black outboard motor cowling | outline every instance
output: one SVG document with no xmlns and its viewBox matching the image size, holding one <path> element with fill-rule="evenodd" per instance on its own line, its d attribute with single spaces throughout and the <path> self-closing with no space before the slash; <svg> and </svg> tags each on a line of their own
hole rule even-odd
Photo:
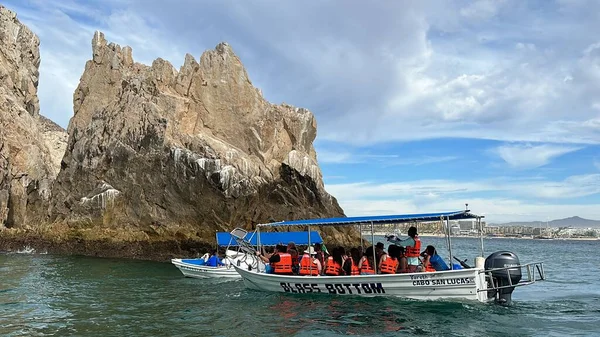
<svg viewBox="0 0 600 337">
<path fill-rule="evenodd" d="M 488 290 L 488 298 L 495 298 L 496 302 L 503 305 L 510 305 L 512 300 L 511 296 L 514 289 L 514 285 L 518 284 L 522 277 L 521 268 L 519 267 L 520 263 L 518 258 L 514 253 L 507 251 L 499 251 L 488 256 L 485 261 L 485 270 L 500 268 L 508 268 L 503 270 L 491 271 L 493 284 L 489 284 L 490 280 L 488 280 L 488 288 L 501 287 L 509 286 L 508 288 L 498 289 L 494 289 Z"/>
</svg>

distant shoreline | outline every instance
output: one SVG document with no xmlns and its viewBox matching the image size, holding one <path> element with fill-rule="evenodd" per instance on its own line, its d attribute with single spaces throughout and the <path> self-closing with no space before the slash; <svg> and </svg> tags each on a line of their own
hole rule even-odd
<svg viewBox="0 0 600 337">
<path fill-rule="evenodd" d="M 511 239 L 528 240 L 551 241 L 593 241 L 600 240 L 600 238 L 567 238 L 560 237 L 551 239 L 541 239 L 526 237 L 518 237 L 496 236 L 484 236 L 484 239 Z M 446 235 L 442 234 L 426 233 L 428 234 L 424 234 L 418 235 L 421 237 L 431 237 L 442 238 Z M 468 238 L 479 239 L 479 236 L 467 236 L 453 235 L 452 238 Z M 371 234 L 363 234 L 363 237 L 369 237 Z M 376 236 L 382 236 L 384 235 L 378 234 L 373 234 Z"/>
</svg>

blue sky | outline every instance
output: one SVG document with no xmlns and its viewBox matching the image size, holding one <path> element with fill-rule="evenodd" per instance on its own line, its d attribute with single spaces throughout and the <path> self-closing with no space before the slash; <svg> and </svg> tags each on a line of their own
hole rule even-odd
<svg viewBox="0 0 600 337">
<path fill-rule="evenodd" d="M 72 113 L 72 96 L 87 60 L 91 57 L 91 40 L 95 30 L 102 30 L 109 41 L 132 47 L 135 61 L 148 64 L 160 56 L 179 68 L 187 52 L 197 57 L 223 40 L 230 44 L 243 62 L 253 82 L 270 102 L 290 104 L 310 109 L 318 120 L 318 135 L 315 145 L 327 190 L 337 198 L 347 215 L 406 213 L 462 209 L 467 202 L 473 211 L 484 214 L 489 222 L 556 219 L 575 215 L 600 220 L 600 36 L 600 2 L 580 0 L 532 1 L 381 1 L 367 5 L 362 1 L 144 1 L 108 0 L 98 1 L 12 0 L 2 2 L 41 38 L 40 112 L 66 128 Z"/>
</svg>

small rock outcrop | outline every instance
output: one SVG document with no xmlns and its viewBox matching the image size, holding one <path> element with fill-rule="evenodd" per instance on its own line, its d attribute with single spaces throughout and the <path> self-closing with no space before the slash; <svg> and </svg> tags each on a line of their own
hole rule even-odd
<svg viewBox="0 0 600 337">
<path fill-rule="evenodd" d="M 179 71 L 166 61 L 158 58 L 149 66 L 134 62 L 131 48 L 106 42 L 103 33 L 97 32 L 92 39 L 92 59 L 87 62 L 79 85 L 74 94 L 74 115 L 68 126 L 69 141 L 57 179 L 53 186 L 49 220 L 54 224 L 63 224 L 97 238 L 109 236 L 126 240 L 198 239 L 207 242 L 214 241 L 215 231 L 227 231 L 234 227 L 253 228 L 256 224 L 289 219 L 344 216 L 335 198 L 325 191 L 313 144 L 316 134 L 316 121 L 311 111 L 283 104 L 277 106 L 266 101 L 259 90 L 253 86 L 240 60 L 226 42 L 204 53 L 198 61 L 188 53 Z M 354 231 L 326 230 L 331 239 L 341 244 L 354 242 L 359 235 Z"/>
<path fill-rule="evenodd" d="M 51 183 L 58 174 L 60 161 L 66 147 L 66 132 L 55 124 L 50 128 L 50 122 L 41 116 L 37 91 L 39 75 L 38 69 L 40 62 L 38 37 L 18 21 L 15 13 L 0 5 L 0 228 L 23 227 L 29 224 L 39 223 L 45 216 L 44 204 L 48 202 L 51 195 Z"/>
</svg>

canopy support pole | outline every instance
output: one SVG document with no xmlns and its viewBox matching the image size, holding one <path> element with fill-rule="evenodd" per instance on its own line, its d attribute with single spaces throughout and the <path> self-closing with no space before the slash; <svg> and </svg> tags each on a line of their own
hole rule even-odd
<svg viewBox="0 0 600 337">
<path fill-rule="evenodd" d="M 258 252 L 262 254 L 261 244 L 260 235 L 260 226 L 258 226 L 256 227 L 257 239 L 257 248 Z"/>
<path fill-rule="evenodd" d="M 361 245 L 361 249 L 364 254 L 363 234 L 362 236 L 362 223 L 359 223 L 360 240 Z"/>
<path fill-rule="evenodd" d="M 481 221 L 481 217 L 478 216 L 477 219 L 478 226 L 480 234 L 481 255 L 481 257 L 484 257 L 484 247 L 483 230 L 483 226 Z"/>
<path fill-rule="evenodd" d="M 448 248 L 450 256 L 450 270 L 454 270 L 453 263 L 453 259 L 451 243 L 451 233 L 449 220 L 449 216 L 447 216 L 446 219 L 446 227 L 448 231 Z"/>
<path fill-rule="evenodd" d="M 308 244 L 307 251 L 310 249 L 311 245 L 311 239 L 310 234 L 311 230 L 310 225 L 307 226 L 308 232 Z M 312 275 L 312 267 L 313 263 L 311 253 L 310 255 L 310 251 L 308 255 L 309 257 L 309 275 Z"/>
<path fill-rule="evenodd" d="M 376 275 L 377 273 L 377 261 L 375 248 L 374 233 L 373 223 L 371 220 L 371 234 L 372 240 L 371 240 L 373 249 L 373 253 L 374 271 Z"/>
</svg>

